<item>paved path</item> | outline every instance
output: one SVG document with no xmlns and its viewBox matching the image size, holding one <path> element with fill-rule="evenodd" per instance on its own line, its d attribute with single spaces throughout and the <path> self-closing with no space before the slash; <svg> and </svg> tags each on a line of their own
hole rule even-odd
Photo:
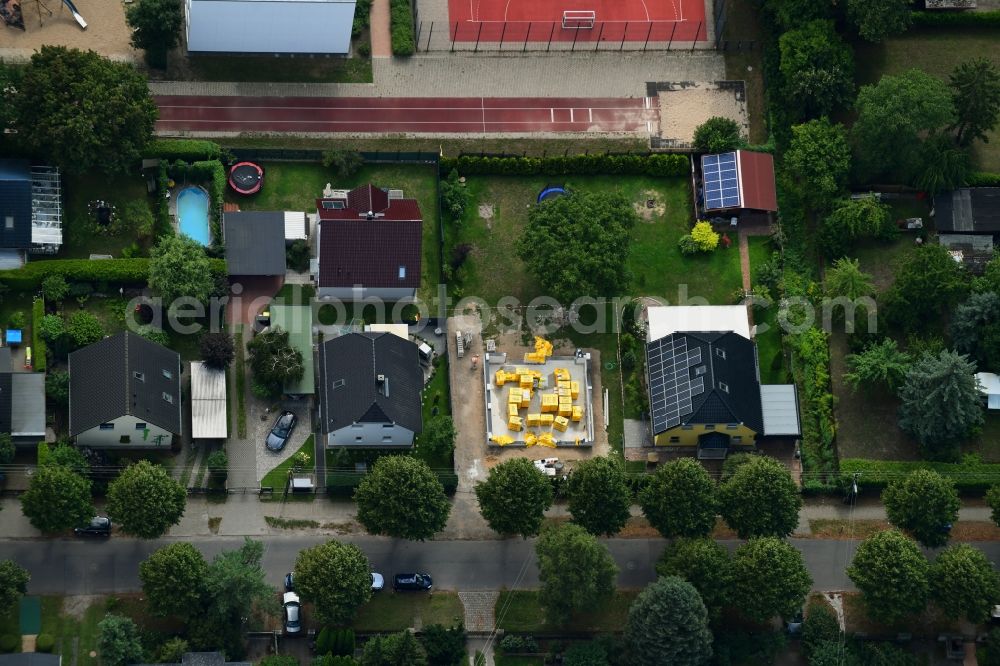
<svg viewBox="0 0 1000 666">
<path fill-rule="evenodd" d="M 375 58 L 388 57 L 392 56 L 390 21 L 390 5 L 389 0 L 373 0 L 370 11 L 370 21 L 371 55 Z"/>
</svg>

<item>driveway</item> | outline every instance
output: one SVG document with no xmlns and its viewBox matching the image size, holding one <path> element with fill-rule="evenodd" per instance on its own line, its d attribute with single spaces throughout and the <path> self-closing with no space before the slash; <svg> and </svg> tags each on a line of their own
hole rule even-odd
<svg viewBox="0 0 1000 666">
<path fill-rule="evenodd" d="M 249 324 L 253 322 L 255 316 L 267 305 L 273 297 L 282 287 L 284 276 L 231 276 L 230 281 L 230 300 L 226 310 L 228 324 Z"/>
</svg>

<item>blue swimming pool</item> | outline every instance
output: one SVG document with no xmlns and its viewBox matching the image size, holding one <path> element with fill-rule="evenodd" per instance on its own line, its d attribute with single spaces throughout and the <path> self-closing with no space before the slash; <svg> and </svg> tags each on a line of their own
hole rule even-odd
<svg viewBox="0 0 1000 666">
<path fill-rule="evenodd" d="M 181 233 L 191 238 L 203 246 L 208 246 L 210 242 L 209 211 L 209 196 L 202 188 L 192 186 L 181 190 L 177 196 L 177 211 L 178 225 Z"/>
</svg>

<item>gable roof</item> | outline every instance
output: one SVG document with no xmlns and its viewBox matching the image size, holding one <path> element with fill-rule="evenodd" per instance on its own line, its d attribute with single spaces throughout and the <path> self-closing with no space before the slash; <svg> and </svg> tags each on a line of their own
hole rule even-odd
<svg viewBox="0 0 1000 666">
<path fill-rule="evenodd" d="M 26 249 L 31 247 L 32 221 L 32 187 L 29 161 L 17 159 L 0 159 L 0 248 Z M 8 229 L 6 217 L 12 217 L 12 226 Z"/>
<path fill-rule="evenodd" d="M 705 305 L 701 306 L 649 306 L 646 310 L 648 324 L 647 341 L 651 342 L 676 332 L 693 331 L 733 331 L 748 339 L 751 337 L 747 308 L 742 305 L 718 306 Z"/>
<path fill-rule="evenodd" d="M 647 344 L 647 369 L 653 431 L 655 435 L 680 425 L 695 424 L 723 424 L 742 423 L 758 434 L 762 431 L 762 407 L 755 346 L 751 340 L 731 331 L 710 331 L 706 332 L 676 332 Z"/>
<path fill-rule="evenodd" d="M 181 403 L 181 366 L 179 354 L 131 332 L 123 332 L 104 339 L 74 352 L 69 355 L 70 394 L 69 417 L 69 433 L 74 436 L 124 415 L 128 415 L 156 425 L 172 433 L 182 434 Z M 163 394 L 170 396 L 169 402 Z"/>
<path fill-rule="evenodd" d="M 321 346 L 319 354 L 320 372 L 320 431 L 326 434 L 357 423 L 395 423 L 418 434 L 422 428 L 421 395 L 423 387 L 423 376 L 416 344 L 389 333 L 351 333 L 325 341 Z M 378 379 L 380 375 L 385 378 L 381 384 Z"/>
<path fill-rule="evenodd" d="M 285 249 L 285 213 L 281 211 L 276 212 L 262 211 L 224 212 L 224 231 L 227 269 L 228 275 L 284 275 L 286 270 Z"/>
<path fill-rule="evenodd" d="M 319 287 L 353 287 L 357 285 L 372 288 L 416 288 L 420 286 L 421 271 L 422 216 L 416 199 L 391 198 L 389 192 L 369 184 L 351 190 L 345 197 L 317 199 L 317 208 L 319 219 L 319 273 L 317 281 Z"/>
<path fill-rule="evenodd" d="M 935 227 L 940 232 L 969 233 L 984 233 L 989 234 L 1000 233 L 1000 187 L 979 187 L 975 188 L 963 188 L 937 196 L 934 200 L 935 216 Z"/>
</svg>

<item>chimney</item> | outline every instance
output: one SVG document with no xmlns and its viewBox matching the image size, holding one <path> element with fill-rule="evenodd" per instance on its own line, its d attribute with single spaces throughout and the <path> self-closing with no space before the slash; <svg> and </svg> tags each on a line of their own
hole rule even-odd
<svg viewBox="0 0 1000 666">
<path fill-rule="evenodd" d="M 375 217 L 374 212 L 370 209 L 367 213 L 366 219 L 370 221 L 374 219 Z"/>
<path fill-rule="evenodd" d="M 386 378 L 384 374 L 378 374 L 376 378 L 376 383 L 380 386 L 384 384 L 386 380 Z"/>
</svg>

